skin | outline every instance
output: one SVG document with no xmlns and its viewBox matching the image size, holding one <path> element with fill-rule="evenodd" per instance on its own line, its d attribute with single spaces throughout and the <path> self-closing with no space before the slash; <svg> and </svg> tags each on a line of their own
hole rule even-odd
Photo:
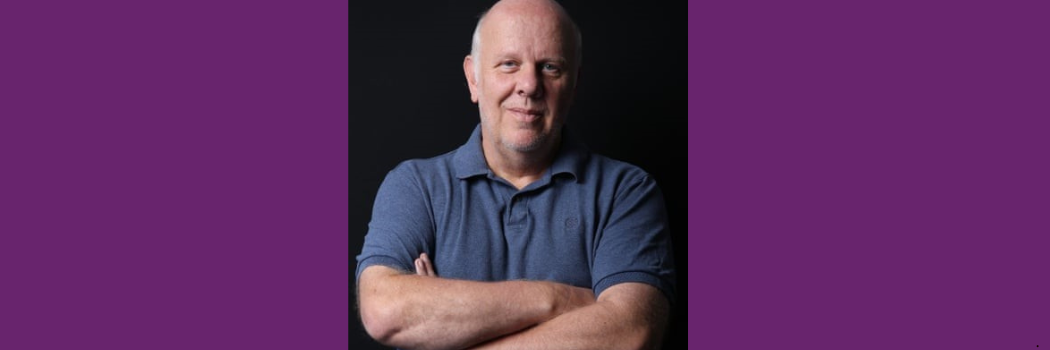
<svg viewBox="0 0 1050 350">
<path fill-rule="evenodd" d="M 576 55 L 576 44 L 569 19 L 561 9 L 545 1 L 505 1 L 494 6 L 482 21 L 478 57 L 466 56 L 463 65 L 472 101 L 478 104 L 481 119 L 483 151 L 489 166 L 495 174 L 507 180 L 520 189 L 539 178 L 549 166 L 560 142 L 560 133 L 575 91 L 578 63 L 572 61 Z"/>
<path fill-rule="evenodd" d="M 483 282 L 446 279 L 438 277 L 429 256 L 422 254 L 415 261 L 415 274 L 380 266 L 367 267 L 360 276 L 358 294 L 362 320 L 369 334 L 383 344 L 408 349 L 567 349 L 650 349 L 659 347 L 668 318 L 668 301 L 655 287 L 638 283 L 621 283 L 608 288 L 596 299 L 591 290 L 547 281 L 517 281 Z M 483 153 L 488 164 L 495 174 L 520 189 L 539 179 L 549 167 L 560 144 L 560 135 L 574 91 L 579 68 L 571 22 L 559 6 L 547 0 L 504 0 L 493 6 L 481 23 L 478 57 L 466 56 L 463 65 L 472 100 L 479 105 Z"/>
<path fill-rule="evenodd" d="M 522 330 L 595 302 L 593 294 L 590 290 L 552 282 L 532 281 L 481 282 L 446 279 L 424 274 L 408 274 L 383 266 L 371 266 L 363 271 L 359 280 L 359 306 L 366 331 L 374 338 L 385 345 L 406 349 L 459 349 L 466 348 Z"/>
<path fill-rule="evenodd" d="M 600 303 L 554 319 L 521 332 L 478 345 L 473 349 L 519 349 L 525 347 L 532 349 L 562 349 L 566 348 L 581 349 L 593 348 L 598 349 L 613 349 L 620 348 L 629 349 L 658 348 L 661 342 L 669 309 L 667 302 L 657 290 L 647 285 L 636 283 L 625 283 L 610 287 L 599 299 Z M 424 253 L 414 261 L 415 273 L 420 276 L 437 277 L 429 257 Z M 596 320 L 614 320 L 625 315 L 637 316 L 618 322 L 609 322 L 596 326 L 579 326 L 585 322 L 592 323 Z M 610 337 L 610 334 L 622 335 L 618 337 Z"/>
</svg>

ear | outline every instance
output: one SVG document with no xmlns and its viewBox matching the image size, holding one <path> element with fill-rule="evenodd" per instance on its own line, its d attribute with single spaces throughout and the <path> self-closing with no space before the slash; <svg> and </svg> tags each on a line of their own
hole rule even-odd
<svg viewBox="0 0 1050 350">
<path fill-rule="evenodd" d="M 477 80 L 475 75 L 474 64 L 476 64 L 471 56 L 467 55 L 464 60 L 463 67 L 464 73 L 466 77 L 470 94 L 471 101 L 474 103 L 478 103 L 478 93 Z"/>
</svg>

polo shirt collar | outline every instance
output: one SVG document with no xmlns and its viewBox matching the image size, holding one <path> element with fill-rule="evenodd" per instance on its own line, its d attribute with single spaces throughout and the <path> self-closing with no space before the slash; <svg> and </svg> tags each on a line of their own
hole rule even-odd
<svg viewBox="0 0 1050 350">
<path fill-rule="evenodd" d="M 562 133 L 561 146 L 551 166 L 551 176 L 562 174 L 567 174 L 573 176 L 578 182 L 583 178 L 583 170 L 589 155 L 588 149 L 576 136 L 572 131 L 567 128 L 563 128 Z"/>
<path fill-rule="evenodd" d="M 458 148 L 453 158 L 453 165 L 456 177 L 460 179 L 464 179 L 479 175 L 485 175 L 490 172 L 482 150 L 480 124 L 478 124 L 465 144 Z"/>
<path fill-rule="evenodd" d="M 561 146 L 553 162 L 549 172 L 551 176 L 562 174 L 572 175 L 578 182 L 581 178 L 584 165 L 587 160 L 589 153 L 585 145 L 571 132 L 563 127 Z M 481 132 L 479 123 L 475 128 L 467 142 L 458 148 L 453 158 L 453 165 L 456 177 L 460 179 L 464 179 L 480 175 L 487 175 L 491 173 L 483 154 L 481 142 Z"/>
</svg>

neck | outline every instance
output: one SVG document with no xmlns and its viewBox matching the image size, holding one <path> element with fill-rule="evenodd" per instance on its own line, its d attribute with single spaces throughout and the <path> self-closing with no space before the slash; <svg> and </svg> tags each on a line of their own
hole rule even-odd
<svg viewBox="0 0 1050 350">
<path fill-rule="evenodd" d="M 483 139 L 482 143 L 484 156 L 489 167 L 496 175 L 506 180 L 520 190 L 535 181 L 540 179 L 552 164 L 557 147 L 560 142 L 560 138 L 555 142 L 549 143 L 539 149 L 527 152 L 513 151 Z"/>
</svg>

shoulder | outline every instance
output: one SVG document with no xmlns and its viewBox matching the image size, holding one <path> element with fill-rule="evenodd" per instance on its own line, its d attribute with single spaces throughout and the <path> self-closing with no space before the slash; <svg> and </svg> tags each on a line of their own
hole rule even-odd
<svg viewBox="0 0 1050 350">
<path fill-rule="evenodd" d="M 387 173 L 377 194 L 378 197 L 387 198 L 398 198 L 408 200 L 424 199 L 428 201 L 435 197 L 440 197 L 451 192 L 450 188 L 454 185 L 455 174 L 452 160 L 455 150 L 441 155 L 429 158 L 408 159 L 401 162 Z"/>
<path fill-rule="evenodd" d="M 622 186 L 629 186 L 647 182 L 655 183 L 649 173 L 637 165 L 598 154 L 593 153 L 589 155 L 587 168 L 585 174 L 589 177 L 593 177 L 602 186 L 614 186 L 618 188 Z"/>
</svg>

